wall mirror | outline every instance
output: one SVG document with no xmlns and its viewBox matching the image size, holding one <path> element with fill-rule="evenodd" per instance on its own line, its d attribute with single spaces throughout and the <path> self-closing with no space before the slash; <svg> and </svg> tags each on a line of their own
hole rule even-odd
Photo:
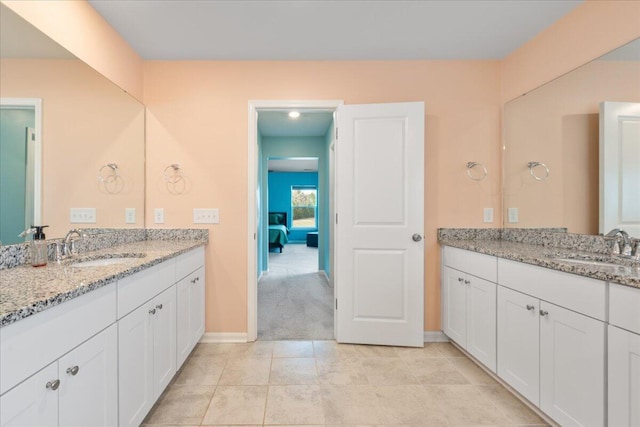
<svg viewBox="0 0 640 427">
<path fill-rule="evenodd" d="M 505 227 L 566 227 L 570 233 L 593 234 L 603 233 L 600 214 L 600 168 L 601 164 L 600 145 L 601 121 L 600 110 L 603 103 L 640 103 L 640 39 L 637 39 L 538 88 L 507 103 L 504 109 L 504 152 L 503 215 Z M 626 139 L 624 167 L 616 172 L 604 171 L 609 174 L 619 174 L 622 185 L 616 188 L 620 195 L 627 194 L 626 199 L 615 202 L 625 210 L 628 227 L 623 223 L 621 227 L 640 237 L 640 230 L 630 224 L 640 220 L 640 120 L 628 117 L 624 124 Z M 605 195 L 610 195 L 610 190 L 605 187 Z"/>
<path fill-rule="evenodd" d="M 0 118 L 2 131 L 0 161 L 0 240 L 3 245 L 24 242 L 16 235 L 34 222 L 51 226 L 46 232 L 48 238 L 63 237 L 68 230 L 75 227 L 100 228 L 144 227 L 144 134 L 145 109 L 143 105 L 96 71 L 74 56 L 5 6 L 0 4 L 0 96 L 3 103 Z"/>
</svg>

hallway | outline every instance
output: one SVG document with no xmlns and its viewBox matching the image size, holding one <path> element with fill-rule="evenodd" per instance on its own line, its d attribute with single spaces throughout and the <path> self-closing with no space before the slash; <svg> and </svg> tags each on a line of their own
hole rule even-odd
<svg viewBox="0 0 640 427">
<path fill-rule="evenodd" d="M 333 289 L 328 283 L 324 274 L 318 271 L 318 249 L 301 244 L 287 244 L 281 253 L 269 252 L 269 272 L 262 277 L 258 284 L 258 340 L 289 340 L 293 339 L 316 340 L 333 339 Z"/>
</svg>

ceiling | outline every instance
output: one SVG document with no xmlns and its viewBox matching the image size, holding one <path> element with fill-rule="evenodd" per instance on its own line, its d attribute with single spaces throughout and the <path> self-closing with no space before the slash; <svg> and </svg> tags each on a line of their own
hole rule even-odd
<svg viewBox="0 0 640 427">
<path fill-rule="evenodd" d="M 330 111 L 326 111 L 296 109 L 301 115 L 296 119 L 291 119 L 288 114 L 290 110 L 270 111 L 258 111 L 258 131 L 262 137 L 324 137 L 326 134 L 333 120 L 333 113 Z"/>
<path fill-rule="evenodd" d="M 292 158 L 274 159 L 270 158 L 268 161 L 268 170 L 271 172 L 318 172 L 318 158 Z"/>
<path fill-rule="evenodd" d="M 91 4 L 143 59 L 152 60 L 346 60 L 501 59 L 580 4 L 582 0 L 372 0 L 158 0 L 136 1 L 112 0 L 88 0 Z"/>
</svg>

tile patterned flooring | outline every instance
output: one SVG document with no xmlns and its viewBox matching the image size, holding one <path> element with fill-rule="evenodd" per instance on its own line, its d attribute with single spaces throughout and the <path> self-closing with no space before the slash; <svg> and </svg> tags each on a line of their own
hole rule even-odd
<svg viewBox="0 0 640 427">
<path fill-rule="evenodd" d="M 164 426 L 260 426 L 273 425 L 306 426 L 546 426 L 545 422 L 449 343 L 427 343 L 423 349 L 338 344 L 334 341 L 258 341 L 245 344 L 199 344 L 143 423 L 143 427 Z"/>
</svg>

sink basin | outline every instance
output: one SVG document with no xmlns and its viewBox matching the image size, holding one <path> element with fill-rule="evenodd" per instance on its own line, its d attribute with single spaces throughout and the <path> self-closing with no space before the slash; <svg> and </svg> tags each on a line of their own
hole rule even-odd
<svg viewBox="0 0 640 427">
<path fill-rule="evenodd" d="M 69 265 L 71 267 L 81 268 L 98 267 L 110 266 L 115 265 L 122 264 L 133 261 L 137 260 L 145 256 L 144 254 L 128 254 L 121 256 L 113 256 L 97 258 L 92 258 L 84 260 L 79 260 Z"/>
<path fill-rule="evenodd" d="M 555 260 L 568 263 L 572 263 L 576 264 L 596 266 L 607 267 L 627 267 L 627 266 L 620 264 L 603 261 L 595 260 L 582 259 L 566 258 L 554 258 Z"/>
</svg>

